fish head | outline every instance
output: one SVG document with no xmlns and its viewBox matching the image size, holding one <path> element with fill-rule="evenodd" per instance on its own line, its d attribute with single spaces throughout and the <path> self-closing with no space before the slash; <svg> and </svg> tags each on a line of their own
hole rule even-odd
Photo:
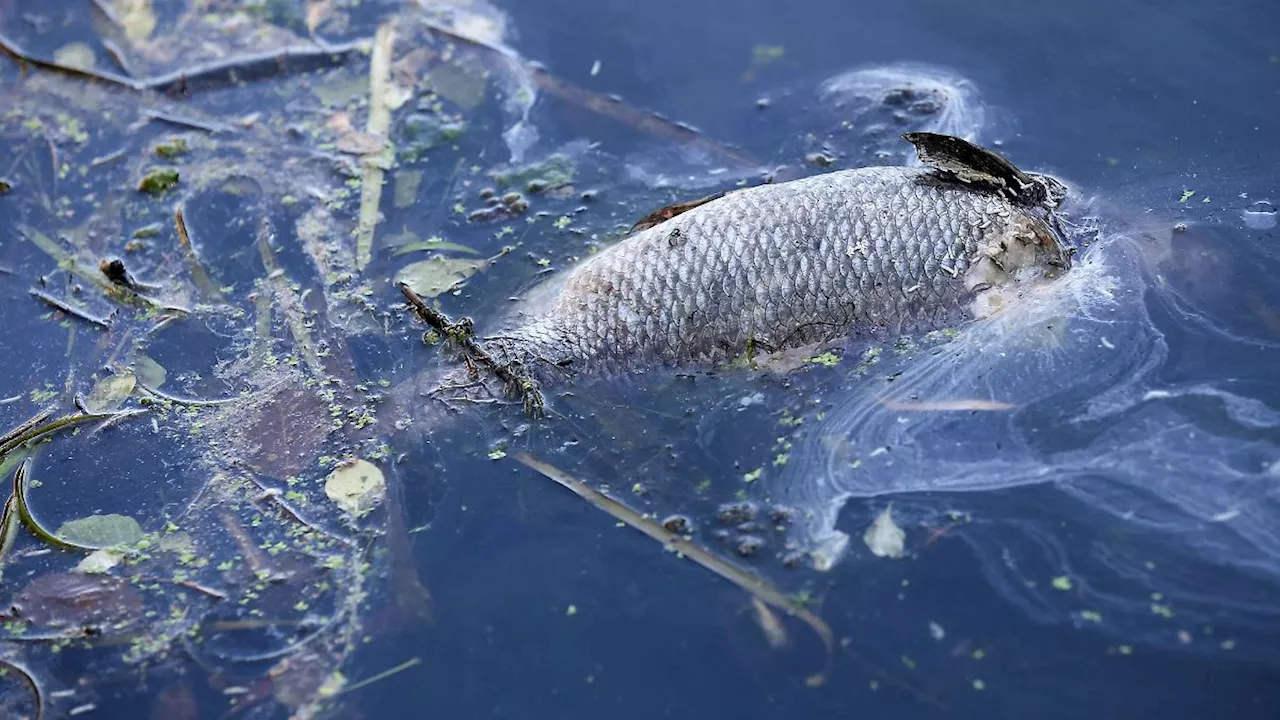
<svg viewBox="0 0 1280 720">
<path fill-rule="evenodd" d="M 1033 172 L 1026 173 L 1032 184 L 1029 190 L 1029 196 L 1036 203 L 1051 211 L 1059 209 L 1070 194 L 1067 184 L 1051 175 Z"/>
<path fill-rule="evenodd" d="M 998 312 L 1028 289 L 1056 279 L 1070 269 L 1072 250 L 1053 210 L 1042 209 L 1020 209 L 1002 223 L 995 225 L 978 251 L 964 276 L 965 289 L 972 299 L 968 309 L 975 318 L 988 317 Z"/>
</svg>

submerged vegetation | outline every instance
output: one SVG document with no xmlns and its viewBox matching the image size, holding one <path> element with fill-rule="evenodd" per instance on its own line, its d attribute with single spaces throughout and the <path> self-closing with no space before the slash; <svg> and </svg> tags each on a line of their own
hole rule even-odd
<svg viewBox="0 0 1280 720">
<path fill-rule="evenodd" d="M 0 708 L 21 717 L 91 711 L 121 679 L 150 677 L 155 712 L 213 698 L 233 717 L 273 702 L 300 719 L 337 711 L 346 693 L 419 664 L 415 657 L 365 679 L 347 676 L 348 663 L 371 635 L 431 618 L 429 595 L 412 562 L 391 436 L 412 421 L 396 409 L 389 363 L 368 365 L 367 348 L 387 336 L 416 336 L 415 315 L 471 365 L 487 363 L 466 319 L 451 321 L 433 301 L 491 281 L 485 272 L 499 262 L 519 267 L 517 284 L 574 261 L 628 226 L 620 217 L 591 232 L 578 220 L 596 175 L 568 151 L 538 161 L 522 158 L 531 92 L 538 91 L 664 140 L 689 144 L 740 166 L 751 160 L 680 125 L 579 88 L 514 55 L 481 4 L 469 9 L 432 1 L 394 11 L 311 3 L 303 17 L 274 2 L 215 12 L 207 3 L 95 0 L 85 28 L 99 43 L 58 45 L 0 12 L 0 157 L 0 282 L 11 334 L 37 350 L 5 349 L 22 364 L 8 379 L 0 409 L 13 427 L 0 441 L 0 468 L 11 485 L 0 528 Z M 769 638 L 783 632 L 767 605 L 794 614 L 819 633 L 831 660 L 831 632 L 810 609 L 703 549 L 681 545 L 681 550 L 752 593 Z M 535 380 L 489 362 L 490 368 L 529 415 L 541 415 L 546 402 Z M 433 227 L 451 226 L 454 237 L 417 236 L 408 217 L 424 208 Z M 533 225 L 541 225 L 560 245 L 521 249 Z M 497 137 L 512 162 L 493 161 Z"/>
</svg>

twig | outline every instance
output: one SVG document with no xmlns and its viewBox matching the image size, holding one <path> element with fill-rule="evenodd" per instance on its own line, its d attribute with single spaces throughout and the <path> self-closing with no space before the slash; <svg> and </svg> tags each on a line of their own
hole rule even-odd
<svg viewBox="0 0 1280 720">
<path fill-rule="evenodd" d="M 503 381 L 508 392 L 521 398 L 526 414 L 536 418 L 545 415 L 545 402 L 538 383 L 535 379 L 519 369 L 516 363 L 500 363 L 476 341 L 471 329 L 472 325 L 470 318 L 465 318 L 454 324 L 447 315 L 429 306 L 403 281 L 397 285 L 419 317 L 435 330 L 465 352 L 464 358 L 471 362 L 479 363 Z"/>
<path fill-rule="evenodd" d="M 516 453 L 513 458 L 573 492 L 597 508 L 604 511 L 620 521 L 660 542 L 669 549 L 736 585 L 760 600 L 800 619 L 812 628 L 822 641 L 827 653 L 826 665 L 822 671 L 809 676 L 805 682 L 810 686 L 821 685 L 832 666 L 835 649 L 834 636 L 829 626 L 820 617 L 774 587 L 762 578 L 719 557 L 684 536 L 670 531 L 634 510 L 551 465 L 536 459 L 526 453 Z"/>
<path fill-rule="evenodd" d="M 341 694 L 349 693 L 385 679 L 420 664 L 422 660 L 416 656 L 389 669 L 378 673 L 368 678 L 356 682 L 343 688 Z"/>
<path fill-rule="evenodd" d="M 0 439 L 0 459 L 10 450 L 26 440 L 21 441 L 11 445 L 18 438 L 25 435 L 30 431 L 45 422 L 53 412 L 53 408 L 46 408 L 20 425 L 5 433 Z"/>
<path fill-rule="evenodd" d="M 234 132 L 235 128 L 230 125 L 197 119 L 187 116 L 179 115 L 155 109 L 146 109 L 142 114 L 148 119 L 207 132 L 211 134 Z"/>
<path fill-rule="evenodd" d="M 144 384 L 138 380 L 137 387 L 158 399 L 180 405 L 198 407 L 208 407 L 226 405 L 241 401 L 253 395 L 229 398 L 209 399 L 184 398 L 168 394 Z"/>
<path fill-rule="evenodd" d="M 191 580 L 178 580 L 160 577 L 140 575 L 135 579 L 139 582 L 150 582 L 171 584 L 180 587 L 186 588 L 217 600 L 226 600 L 229 596 L 224 592 L 217 589 L 208 587 Z"/>
<path fill-rule="evenodd" d="M 368 41 L 360 40 L 335 45 L 294 47 L 214 61 L 147 78 L 136 79 L 110 72 L 77 68 L 36 57 L 0 32 L 0 51 L 23 63 L 42 69 L 59 72 L 74 77 L 124 88 L 139 92 L 154 91 L 168 94 L 187 95 L 198 89 L 254 80 L 288 72 L 309 69 L 317 62 L 340 63 L 349 55 L 363 52 L 368 46 Z"/>
<path fill-rule="evenodd" d="M 17 514 L 17 503 L 16 496 L 11 492 L 0 511 L 0 562 L 3 562 L 16 536 L 17 525 L 13 522 Z"/>
<path fill-rule="evenodd" d="M 256 575 L 261 573 L 267 566 L 266 559 L 235 516 L 231 515 L 228 511 L 223 510 L 219 515 L 224 525 L 241 552 L 250 570 Z"/>
<path fill-rule="evenodd" d="M 316 534 L 325 537 L 348 547 L 355 547 L 355 542 L 349 538 L 338 535 L 319 527 L 307 520 L 280 497 L 278 491 L 267 487 L 260 482 L 251 472 L 247 472 L 246 476 L 261 492 L 255 500 L 271 500 L 281 512 L 303 527 Z"/>
<path fill-rule="evenodd" d="M 108 330 L 112 328 L 112 324 L 107 320 L 75 308 L 64 302 L 36 288 L 29 289 L 31 295 L 60 311 L 64 313 Z"/>
<path fill-rule="evenodd" d="M 89 166 L 95 168 L 119 159 L 124 157 L 128 153 L 126 149 L 122 148 L 102 156 L 91 159 Z"/>
<path fill-rule="evenodd" d="M 175 221 L 180 243 L 185 252 L 188 266 L 198 290 L 208 299 L 219 301 L 223 299 L 221 294 L 210 278 L 200 261 L 191 240 L 186 223 L 183 206 L 179 204 L 174 209 Z"/>
<path fill-rule="evenodd" d="M 653 113 L 630 106 L 620 100 L 598 94 L 550 74 L 545 68 L 530 66 L 532 78 L 539 88 L 556 97 L 656 137 L 695 147 L 722 161 L 744 168 L 757 167 L 761 164 L 742 151 L 709 139 L 693 128 L 661 117 Z"/>
<path fill-rule="evenodd" d="M 118 417 L 135 415 L 144 412 L 135 410 L 119 412 L 101 413 L 87 413 L 66 415 L 46 423 L 43 421 L 52 413 L 47 409 L 26 422 L 0 439 L 0 459 L 13 450 L 28 442 L 63 429 L 90 422 L 114 419 Z"/>
<path fill-rule="evenodd" d="M 603 96 L 553 75 L 543 67 L 520 57 L 514 50 L 465 35 L 424 18 L 421 22 L 431 30 L 454 40 L 492 52 L 524 68 L 538 87 L 554 96 L 583 108 L 618 121 L 638 131 L 698 148 L 719 159 L 743 167 L 758 167 L 760 163 L 742 151 L 716 142 L 704 136 L 695 129 L 631 106 L 619 99 Z"/>
</svg>

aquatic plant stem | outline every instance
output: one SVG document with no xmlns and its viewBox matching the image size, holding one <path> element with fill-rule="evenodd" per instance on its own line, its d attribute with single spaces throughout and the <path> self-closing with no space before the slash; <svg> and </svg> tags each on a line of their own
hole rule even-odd
<svg viewBox="0 0 1280 720">
<path fill-rule="evenodd" d="M 429 306 L 404 281 L 396 284 L 419 317 L 429 324 L 437 333 L 462 350 L 468 363 L 478 363 L 505 383 L 507 392 L 521 398 L 526 414 L 532 417 L 542 417 L 545 413 L 545 401 L 537 381 L 512 365 L 499 362 L 476 341 L 471 329 L 471 322 L 468 317 L 454 324 L 445 314 Z"/>
<path fill-rule="evenodd" d="M 137 79 L 106 71 L 81 69 L 34 56 L 4 34 L 0 32 L 0 51 L 23 64 L 77 78 L 111 85 L 138 92 L 157 92 L 169 95 L 186 96 L 199 89 L 222 86 L 259 78 L 312 69 L 318 64 L 339 64 L 350 56 L 364 53 L 369 47 L 368 41 L 362 39 L 334 45 L 296 46 L 268 52 L 256 53 L 200 64 L 151 77 Z"/>
<path fill-rule="evenodd" d="M 23 679 L 31 690 L 35 708 L 34 720 L 43 720 L 45 707 L 45 696 L 41 685 L 27 669 L 19 664 L 7 659 L 0 659 L 0 667 L 12 671 Z"/>
<path fill-rule="evenodd" d="M 361 188 L 361 199 L 356 232 L 356 270 L 363 270 L 371 260 L 375 228 L 378 222 L 384 177 L 383 163 L 388 162 L 386 140 L 390 122 L 390 109 L 387 103 L 387 90 L 390 83 L 390 68 L 395 39 L 394 29 L 388 22 L 377 28 L 370 61 L 370 96 L 366 129 L 368 133 L 383 143 L 378 153 L 362 157 L 363 173 Z"/>
</svg>

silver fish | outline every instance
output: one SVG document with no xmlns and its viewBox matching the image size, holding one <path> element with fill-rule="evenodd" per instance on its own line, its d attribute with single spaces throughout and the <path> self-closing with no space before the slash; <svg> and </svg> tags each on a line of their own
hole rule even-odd
<svg viewBox="0 0 1280 720">
<path fill-rule="evenodd" d="M 543 294 L 553 297 L 540 311 L 518 315 L 509 330 L 484 339 L 495 359 L 523 366 L 544 382 L 583 372 L 616 372 L 651 366 L 716 365 L 754 351 L 769 353 L 847 337 L 884 336 L 940 328 L 994 312 L 1019 285 L 1056 276 L 1070 267 L 1070 252 L 1055 213 L 1066 193 L 1063 185 L 1049 176 L 1022 172 L 1000 156 L 958 138 L 928 132 L 904 135 L 927 167 L 867 167 L 744 189 L 649 216 L 658 220 L 588 260 Z"/>
</svg>

